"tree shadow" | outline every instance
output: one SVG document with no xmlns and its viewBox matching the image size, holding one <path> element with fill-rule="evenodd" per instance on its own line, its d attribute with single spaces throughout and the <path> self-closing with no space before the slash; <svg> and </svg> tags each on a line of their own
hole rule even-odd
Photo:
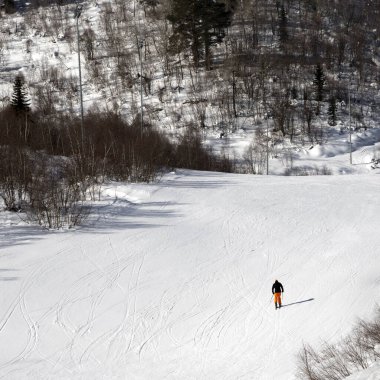
<svg viewBox="0 0 380 380">
<path fill-rule="evenodd" d="M 11 281 L 15 281 L 19 279 L 19 277 L 13 276 L 9 276 L 7 277 L 0 277 L 0 281 L 3 282 Z"/>
<path fill-rule="evenodd" d="M 282 305 L 282 307 L 286 307 L 290 306 L 304 303 L 309 302 L 314 300 L 314 298 L 310 298 L 310 299 L 299 301 L 288 304 Z"/>
<path fill-rule="evenodd" d="M 235 182 L 224 179 L 221 175 L 223 173 L 217 172 L 201 171 L 195 174 L 193 171 L 189 170 L 186 171 L 178 170 L 176 177 L 180 177 L 183 179 L 180 181 L 176 180 L 176 178 L 168 178 L 161 182 L 163 184 L 170 187 L 174 188 L 207 189 L 213 189 L 222 187 L 231 186 L 235 185 Z"/>
<path fill-rule="evenodd" d="M 8 225 L 0 226 L 0 241 L 1 239 L 0 251 L 9 247 L 17 245 L 27 245 L 42 238 L 48 233 L 76 231 L 78 233 L 88 233 L 105 234 L 114 231 L 118 231 L 128 229 L 138 229 L 157 228 L 163 226 L 168 226 L 172 224 L 171 219 L 182 217 L 181 206 L 185 204 L 172 201 L 139 201 L 135 202 L 125 198 L 115 198 L 113 201 L 110 199 L 92 203 L 88 217 L 78 226 L 71 230 L 53 230 L 49 231 L 42 227 L 35 224 L 21 224 L 13 227 L 10 230 Z M 199 188 L 212 189 L 229 185 L 233 185 L 233 183 L 220 178 L 220 173 L 206 172 L 197 173 L 190 171 L 179 171 L 177 177 L 187 177 L 186 180 L 180 181 L 175 178 L 162 181 L 162 186 L 174 188 L 183 188 L 194 189 Z M 14 220 L 11 214 L 8 219 Z"/>
<path fill-rule="evenodd" d="M 127 200 L 117 199 L 113 202 L 108 204 L 92 204 L 93 209 L 87 220 L 76 231 L 83 233 L 89 232 L 102 234 L 110 230 L 115 230 L 148 228 L 155 228 L 166 225 L 169 218 L 173 218 L 181 216 L 177 211 L 177 207 L 183 203 L 169 202 L 148 202 L 134 203 Z"/>
<path fill-rule="evenodd" d="M 7 226 L 0 226 L 0 239 L 1 241 L 0 250 L 17 245 L 27 245 L 34 241 L 38 240 L 42 238 L 42 236 L 46 234 L 46 230 L 44 230 L 40 227 L 36 225 L 30 225 L 27 224 L 23 225 L 15 225 L 10 228 Z"/>
<path fill-rule="evenodd" d="M 138 229 L 155 228 L 170 225 L 169 219 L 180 217 L 182 214 L 178 212 L 178 207 L 183 203 L 169 202 L 151 202 L 133 203 L 127 200 L 117 199 L 110 203 L 94 202 L 88 217 L 80 226 L 77 226 L 73 229 L 67 229 L 49 230 L 36 224 L 27 224 L 13 225 L 10 229 L 8 225 L 0 225 L 0 251 L 18 245 L 23 245 L 27 246 L 33 242 L 41 239 L 48 234 L 68 232 L 105 234 L 111 231 L 116 231 L 128 229 Z M 16 223 L 17 219 L 15 215 L 8 216 Z M 24 220 L 20 219 L 19 222 Z"/>
<path fill-rule="evenodd" d="M 15 281 L 19 279 L 19 277 L 15 276 L 11 276 L 3 275 L 4 273 L 7 274 L 9 272 L 13 272 L 16 270 L 12 269 L 4 268 L 0 268 L 0 281 Z"/>
</svg>

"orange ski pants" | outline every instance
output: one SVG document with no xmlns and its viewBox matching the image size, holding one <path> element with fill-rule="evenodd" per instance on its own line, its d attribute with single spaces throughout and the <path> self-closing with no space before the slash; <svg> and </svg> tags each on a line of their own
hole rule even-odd
<svg viewBox="0 0 380 380">
<path fill-rule="evenodd" d="M 274 303 L 277 304 L 281 305 L 281 294 L 280 292 L 278 293 L 274 293 Z"/>
</svg>

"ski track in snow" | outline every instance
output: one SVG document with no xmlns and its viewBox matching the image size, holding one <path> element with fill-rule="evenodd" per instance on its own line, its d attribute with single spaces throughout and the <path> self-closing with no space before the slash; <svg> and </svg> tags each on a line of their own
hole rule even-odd
<svg viewBox="0 0 380 380">
<path fill-rule="evenodd" d="M 171 177 L 158 188 L 152 185 L 150 198 L 130 205 L 113 203 L 112 207 L 133 207 L 132 221 L 138 218 L 139 228 L 112 228 L 112 216 L 107 216 L 112 229 L 101 233 L 69 232 L 60 240 L 54 234 L 42 242 L 32 243 L 30 264 L 23 268 L 24 278 L 13 298 L 2 304 L 4 312 L 0 316 L 0 338 L 14 336 L 17 326 L 20 336 L 4 360 L 0 358 L 0 379 L 62 378 L 79 379 L 256 379 L 261 380 L 292 379 L 297 353 L 303 342 L 340 339 L 358 315 L 347 314 L 348 310 L 361 311 L 367 304 L 367 314 L 372 306 L 362 300 L 360 288 L 365 284 L 362 259 L 355 250 L 361 246 L 370 275 L 376 262 L 369 252 L 375 252 L 380 242 L 376 234 L 375 216 L 380 212 L 379 202 L 361 189 L 360 179 L 345 178 L 346 186 L 335 179 L 302 179 L 304 186 L 294 187 L 293 180 L 275 179 L 266 182 L 250 177 L 190 173 Z M 275 277 L 285 285 L 283 308 L 275 311 L 270 290 Z M 375 300 L 379 284 L 378 278 L 365 289 L 369 298 Z M 47 297 L 40 306 L 36 304 L 42 293 Z M 380 189 L 372 180 L 369 192 Z"/>
</svg>

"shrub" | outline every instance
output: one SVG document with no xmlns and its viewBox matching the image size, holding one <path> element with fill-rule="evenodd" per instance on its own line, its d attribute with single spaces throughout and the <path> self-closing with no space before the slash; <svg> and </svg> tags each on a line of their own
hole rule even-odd
<svg viewBox="0 0 380 380">
<path fill-rule="evenodd" d="M 115 114 L 88 114 L 82 123 L 77 119 L 65 115 L 48 117 L 40 112 L 28 113 L 28 119 L 20 118 L 16 111 L 10 107 L 0 113 L 0 196 L 4 201 L 6 209 L 12 211 L 26 211 L 29 219 L 49 228 L 71 227 L 77 225 L 87 216 L 89 209 L 85 204 L 86 198 L 95 199 L 102 183 L 106 180 L 145 182 L 153 181 L 165 168 L 179 167 L 202 170 L 233 171 L 233 164 L 225 154 L 220 158 L 215 156 L 210 149 L 203 147 L 199 134 L 188 132 L 177 145 L 171 142 L 160 132 L 145 124 L 142 129 L 139 122 L 128 124 Z"/>
<path fill-rule="evenodd" d="M 20 211 L 27 198 L 28 188 L 32 180 L 32 167 L 30 159 L 24 150 L 5 146 L 0 148 L 0 197 L 4 200 L 5 209 L 9 211 Z"/>
<path fill-rule="evenodd" d="M 269 156 L 269 141 L 267 140 L 267 136 L 265 136 L 263 129 L 258 129 L 255 133 L 255 138 L 248 147 L 244 153 L 243 159 L 248 173 L 253 174 L 263 174 L 265 170 L 268 154 Z"/>
<path fill-rule="evenodd" d="M 320 167 L 315 166 L 315 167 L 304 166 L 302 167 L 298 166 L 295 167 L 287 168 L 284 173 L 284 175 L 289 176 L 305 176 L 326 175 L 331 175 L 332 173 L 330 169 L 326 166 Z"/>
<path fill-rule="evenodd" d="M 220 157 L 214 155 L 211 148 L 203 146 L 200 134 L 195 130 L 189 128 L 181 138 L 176 147 L 174 159 L 172 165 L 176 167 L 198 170 L 212 171 L 233 172 L 234 170 L 234 164 L 225 154 Z"/>
<path fill-rule="evenodd" d="M 298 357 L 298 371 L 297 378 L 305 380 L 338 380 L 343 379 L 355 372 L 362 369 L 368 368 L 371 363 L 379 359 L 380 355 L 375 348 L 380 342 L 380 308 L 378 308 L 373 321 L 369 321 L 359 320 L 356 326 L 350 335 L 345 338 L 339 343 L 334 345 L 325 343 L 319 352 L 315 350 L 309 345 L 304 345 Z"/>
<path fill-rule="evenodd" d="M 57 229 L 64 227 L 70 228 L 80 224 L 88 215 L 90 207 L 85 204 L 87 190 L 89 183 L 78 182 L 73 167 L 74 163 L 69 160 L 55 160 L 56 162 L 48 158 L 39 157 L 35 162 L 35 167 L 33 179 L 28 190 L 29 200 L 27 210 L 29 220 L 36 221 L 43 227 Z"/>
</svg>

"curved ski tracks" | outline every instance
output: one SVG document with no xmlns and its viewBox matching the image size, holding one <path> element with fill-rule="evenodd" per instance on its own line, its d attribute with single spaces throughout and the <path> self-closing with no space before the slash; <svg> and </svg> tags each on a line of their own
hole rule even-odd
<svg viewBox="0 0 380 380">
<path fill-rule="evenodd" d="M 363 234 L 362 220 L 368 217 L 357 204 L 347 205 L 327 194 L 318 204 L 300 208 L 297 220 L 288 220 L 280 214 L 274 216 L 273 223 L 265 209 L 258 209 L 256 214 L 248 213 L 242 204 L 253 201 L 248 195 L 241 203 L 219 206 L 224 194 L 220 189 L 215 196 L 215 205 L 208 209 L 204 203 L 198 207 L 196 215 L 186 215 L 186 204 L 194 201 L 203 194 L 191 196 L 184 192 L 181 223 L 188 223 L 193 220 L 208 220 L 203 231 L 194 229 L 194 239 L 186 239 L 186 246 L 173 246 L 171 241 L 178 231 L 174 222 L 155 236 L 160 246 L 151 251 L 152 245 L 144 245 L 144 232 L 119 233 L 114 240 L 110 234 L 101 240 L 101 252 L 93 253 L 78 238 L 71 244 L 65 242 L 55 255 L 37 261 L 26 269 L 27 274 L 18 293 L 0 319 L 0 337 L 17 314 L 23 322 L 26 333 L 23 345 L 13 357 L 0 363 L 0 379 L 29 379 L 38 373 L 56 378 L 89 379 L 96 373 L 106 377 L 145 379 L 150 365 L 159 364 L 156 374 L 158 379 L 196 378 L 201 379 L 288 379 L 291 373 L 272 368 L 280 357 L 286 356 L 294 363 L 294 349 L 302 343 L 300 325 L 292 323 L 299 310 L 304 310 L 306 318 L 312 317 L 314 309 L 299 305 L 275 311 L 270 292 L 271 285 L 276 276 L 284 280 L 286 305 L 309 299 L 315 296 L 302 286 L 305 280 L 302 272 L 309 273 L 311 268 L 322 262 L 326 273 L 334 273 L 339 267 L 346 292 L 357 286 L 359 258 L 352 252 L 355 240 L 345 245 L 347 230 Z M 182 276 L 176 276 L 150 298 L 143 297 L 155 287 L 155 272 L 145 268 L 155 256 L 177 251 L 190 252 L 194 257 L 185 262 L 194 266 Z M 53 285 L 54 275 L 58 267 L 77 263 L 85 268 L 72 277 L 58 299 L 40 312 L 33 304 L 33 293 L 42 275 Z M 313 291 L 335 300 L 340 295 L 334 287 L 335 282 L 320 283 L 316 276 L 311 278 Z M 337 205 L 335 214 L 305 227 L 301 224 L 322 206 L 324 201 L 327 207 Z M 207 233 L 218 238 L 214 254 L 205 255 L 192 240 L 201 239 L 207 240 Z M 50 352 L 44 348 L 51 329 L 58 329 L 61 334 L 60 342 Z M 271 204 L 276 193 L 270 191 L 262 203 Z M 288 224 L 283 235 L 281 228 L 271 229 L 272 223 Z M 281 250 L 281 239 L 291 239 L 285 250 Z M 172 205 L 167 202 L 159 205 L 160 213 Z M 332 336 L 338 334 L 339 330 L 330 329 Z M 354 211 L 357 218 L 347 218 Z M 320 307 L 325 307 L 321 300 L 316 300 Z M 212 208 L 215 215 L 207 217 Z M 287 236 L 293 230 L 296 236 Z"/>
</svg>

